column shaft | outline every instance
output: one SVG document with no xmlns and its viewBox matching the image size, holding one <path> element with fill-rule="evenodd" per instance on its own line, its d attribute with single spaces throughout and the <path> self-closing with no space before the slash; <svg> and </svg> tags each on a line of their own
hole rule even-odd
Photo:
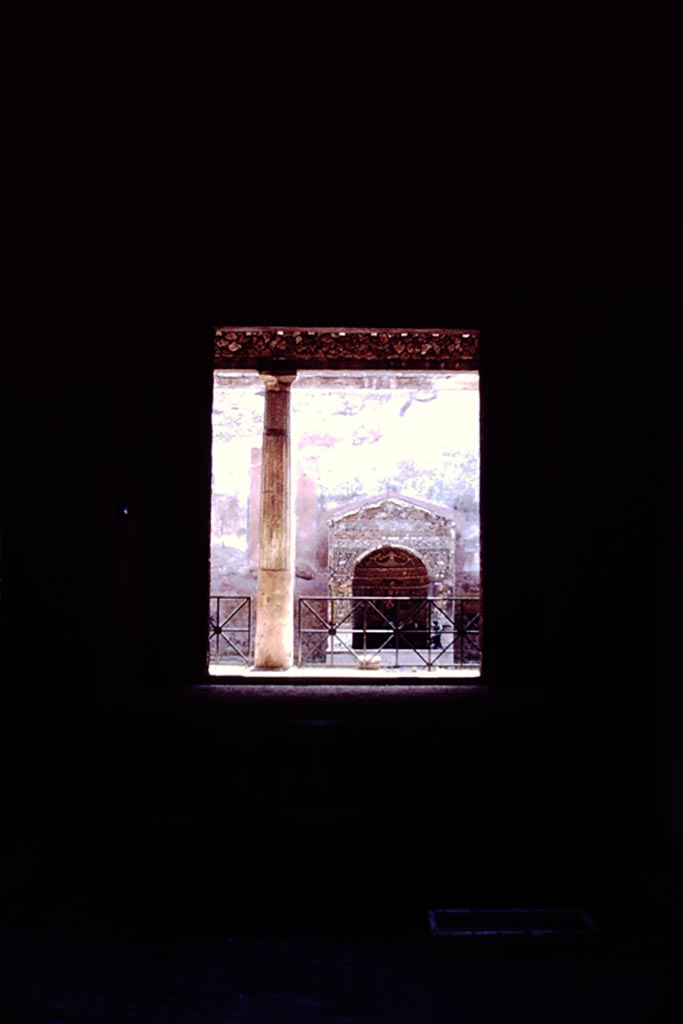
<svg viewBox="0 0 683 1024">
<path fill-rule="evenodd" d="M 294 571 L 292 541 L 290 406 L 290 389 L 295 376 L 264 373 L 265 403 L 262 455 L 259 531 L 258 584 L 256 615 L 255 668 L 280 670 L 291 668 L 293 648 Z"/>
</svg>

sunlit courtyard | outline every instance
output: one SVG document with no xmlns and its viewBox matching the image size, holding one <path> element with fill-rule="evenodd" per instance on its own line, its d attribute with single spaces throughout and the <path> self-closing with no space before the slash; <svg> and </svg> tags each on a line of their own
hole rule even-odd
<svg viewBox="0 0 683 1024">
<path fill-rule="evenodd" d="M 478 372 L 302 371 L 291 383 L 291 484 L 294 596 L 294 666 L 342 671 L 395 672 L 419 673 L 442 669 L 476 674 L 480 659 L 480 445 Z M 219 675 L 252 665 L 258 573 L 264 401 L 264 381 L 257 371 L 217 370 L 214 376 L 212 474 L 210 672 Z"/>
</svg>

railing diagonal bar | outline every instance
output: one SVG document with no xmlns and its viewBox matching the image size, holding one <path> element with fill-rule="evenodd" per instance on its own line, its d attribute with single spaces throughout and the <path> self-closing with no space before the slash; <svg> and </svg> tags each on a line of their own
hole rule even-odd
<svg viewBox="0 0 683 1024">
<path fill-rule="evenodd" d="M 454 597 L 439 598 L 386 595 L 346 596 L 326 596 L 300 598 L 299 627 L 299 664 L 350 664 L 357 664 L 364 654 L 380 655 L 392 653 L 391 665 L 397 668 L 419 665 L 428 668 L 464 667 L 476 665 L 479 659 L 480 612 L 478 595 L 458 595 Z M 305 622 L 306 615 L 316 623 L 313 627 Z"/>
<path fill-rule="evenodd" d="M 209 619 L 209 661 L 215 664 L 227 663 L 232 664 L 236 658 L 240 663 L 249 664 L 251 656 L 251 597 L 243 595 L 215 595 L 210 598 L 212 610 Z"/>
</svg>

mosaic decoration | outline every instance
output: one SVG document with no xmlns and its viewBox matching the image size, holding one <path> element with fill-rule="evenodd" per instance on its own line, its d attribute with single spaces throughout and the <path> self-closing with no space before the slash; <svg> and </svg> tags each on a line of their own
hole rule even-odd
<svg viewBox="0 0 683 1024">
<path fill-rule="evenodd" d="M 440 595 L 452 592 L 455 569 L 456 537 L 456 523 L 454 518 L 434 512 L 404 499 L 388 498 L 365 503 L 358 508 L 329 518 L 329 570 L 330 592 L 334 597 L 351 595 L 354 570 L 359 561 L 372 552 L 378 552 L 374 557 L 401 560 L 401 549 L 418 556 L 426 567 L 432 589 Z M 380 553 L 383 548 L 387 554 Z"/>
</svg>

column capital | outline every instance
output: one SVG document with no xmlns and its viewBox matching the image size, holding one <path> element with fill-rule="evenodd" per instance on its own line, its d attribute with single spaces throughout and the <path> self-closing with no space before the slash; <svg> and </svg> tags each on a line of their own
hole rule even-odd
<svg viewBox="0 0 683 1024">
<path fill-rule="evenodd" d="M 278 373 L 274 371 L 265 371 L 260 371 L 260 376 L 265 386 L 266 390 L 271 391 L 277 391 L 289 388 L 296 378 L 296 372 L 289 371 L 282 373 Z"/>
</svg>

